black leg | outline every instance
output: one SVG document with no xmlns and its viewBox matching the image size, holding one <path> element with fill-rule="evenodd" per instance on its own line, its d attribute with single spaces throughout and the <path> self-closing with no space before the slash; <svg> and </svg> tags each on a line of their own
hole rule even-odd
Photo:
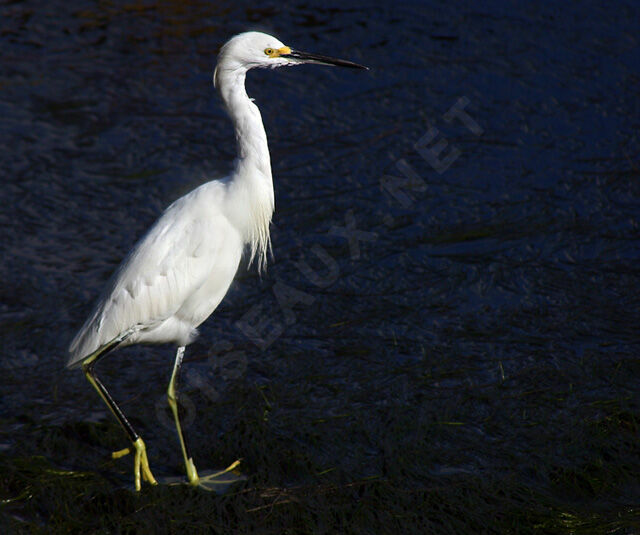
<svg viewBox="0 0 640 535">
<path fill-rule="evenodd" d="M 126 418 L 124 414 L 101 382 L 97 376 L 94 370 L 95 365 L 104 357 L 115 349 L 127 337 L 121 337 L 111 342 L 91 355 L 81 364 L 86 377 L 98 392 L 125 431 L 133 444 L 140 437 Z"/>
<path fill-rule="evenodd" d="M 129 437 L 135 450 L 134 469 L 134 481 L 136 490 L 141 490 L 141 475 L 147 481 L 152 484 L 158 484 L 150 470 L 146 452 L 146 448 L 142 439 L 133 428 L 111 396 L 95 374 L 94 368 L 97 362 L 113 350 L 132 333 L 128 332 L 110 342 L 86 358 L 82 363 L 82 367 L 86 377 L 100 395 L 123 428 Z M 113 458 L 118 458 L 131 452 L 130 448 L 113 453 Z"/>
<path fill-rule="evenodd" d="M 139 437 L 139 436 L 134 429 L 121 410 L 99 379 L 93 369 L 94 362 L 85 368 L 85 374 L 90 382 L 96 389 L 109 408 L 126 432 L 133 444 Z"/>
</svg>

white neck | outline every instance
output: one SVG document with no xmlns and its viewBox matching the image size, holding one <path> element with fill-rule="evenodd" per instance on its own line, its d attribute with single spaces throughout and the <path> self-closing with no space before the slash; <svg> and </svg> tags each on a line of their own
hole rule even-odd
<svg viewBox="0 0 640 535">
<path fill-rule="evenodd" d="M 246 93 L 245 86 L 246 69 L 224 63 L 218 65 L 214 74 L 214 81 L 233 123 L 237 145 L 238 156 L 229 186 L 230 206 L 229 216 L 242 232 L 245 241 L 250 247 L 252 260 L 257 257 L 259 270 L 263 268 L 266 262 L 267 252 L 270 248 L 269 226 L 274 209 L 274 195 L 269 152 L 266 135 L 259 110 Z"/>
</svg>

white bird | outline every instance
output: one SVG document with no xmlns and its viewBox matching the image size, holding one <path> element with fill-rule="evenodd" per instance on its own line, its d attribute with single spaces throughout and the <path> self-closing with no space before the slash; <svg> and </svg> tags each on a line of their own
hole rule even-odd
<svg viewBox="0 0 640 535">
<path fill-rule="evenodd" d="M 173 203 L 125 258 L 87 320 L 70 344 L 67 367 L 81 366 L 87 378 L 107 404 L 126 432 L 135 450 L 134 479 L 136 491 L 141 489 L 141 477 L 152 485 L 157 483 L 149 467 L 145 445 L 96 375 L 95 364 L 114 349 L 138 343 L 175 343 L 178 347 L 167 393 L 180 441 L 189 483 L 210 489 L 234 479 L 233 471 L 238 461 L 223 471 L 200 477 L 186 445 L 178 414 L 176 384 L 186 346 L 197 336 L 197 327 L 210 316 L 224 297 L 235 275 L 245 247 L 250 251 L 250 263 L 256 261 L 259 270 L 265 266 L 270 244 L 269 226 L 274 210 L 274 192 L 267 139 L 259 110 L 245 91 L 246 72 L 253 68 L 271 68 L 309 63 L 359 68 L 367 68 L 351 62 L 293 50 L 272 36 L 257 32 L 248 32 L 234 36 L 220 50 L 213 80 L 233 123 L 238 153 L 233 172 L 227 178 L 207 182 Z M 116 459 L 130 452 L 130 447 L 113 454 Z"/>
</svg>

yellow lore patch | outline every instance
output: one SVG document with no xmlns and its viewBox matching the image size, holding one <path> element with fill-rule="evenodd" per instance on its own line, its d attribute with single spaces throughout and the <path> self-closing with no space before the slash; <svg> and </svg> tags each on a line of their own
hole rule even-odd
<svg viewBox="0 0 640 535">
<path fill-rule="evenodd" d="M 276 58 L 282 55 L 290 54 L 291 50 L 289 46 L 285 46 L 278 49 L 270 48 L 265 49 L 264 52 L 267 55 L 272 58 Z"/>
</svg>

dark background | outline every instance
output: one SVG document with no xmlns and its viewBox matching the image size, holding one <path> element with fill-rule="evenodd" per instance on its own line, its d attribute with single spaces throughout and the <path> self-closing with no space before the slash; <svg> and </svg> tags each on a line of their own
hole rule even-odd
<svg viewBox="0 0 640 535">
<path fill-rule="evenodd" d="M 152 532 L 365 533 L 640 533 L 639 369 L 640 48 L 640 10 L 635 2 L 512 3 L 508 2 L 82 2 L 3 2 L 0 6 L 0 226 L 0 334 L 0 527 L 4 532 L 127 533 Z M 274 256 L 265 275 L 242 268 L 227 297 L 187 351 L 183 385 L 185 419 L 197 467 L 220 469 L 239 457 L 248 480 L 221 497 L 182 486 L 144 487 L 140 496 L 132 492 L 132 457 L 111 461 L 110 452 L 128 445 L 124 434 L 79 370 L 65 371 L 66 347 L 120 260 L 169 203 L 205 181 L 228 173 L 235 151 L 233 132 L 210 81 L 218 48 L 233 34 L 250 29 L 266 30 L 293 47 L 368 64 L 369 72 L 314 66 L 249 73 L 248 91 L 261 109 L 270 143 L 277 202 L 272 233 Z M 128 347 L 101 364 L 102 378 L 146 440 L 154 474 L 162 480 L 184 474 L 178 442 L 164 405 L 173 347 Z M 464 104 L 465 120 L 449 111 Z"/>
</svg>

